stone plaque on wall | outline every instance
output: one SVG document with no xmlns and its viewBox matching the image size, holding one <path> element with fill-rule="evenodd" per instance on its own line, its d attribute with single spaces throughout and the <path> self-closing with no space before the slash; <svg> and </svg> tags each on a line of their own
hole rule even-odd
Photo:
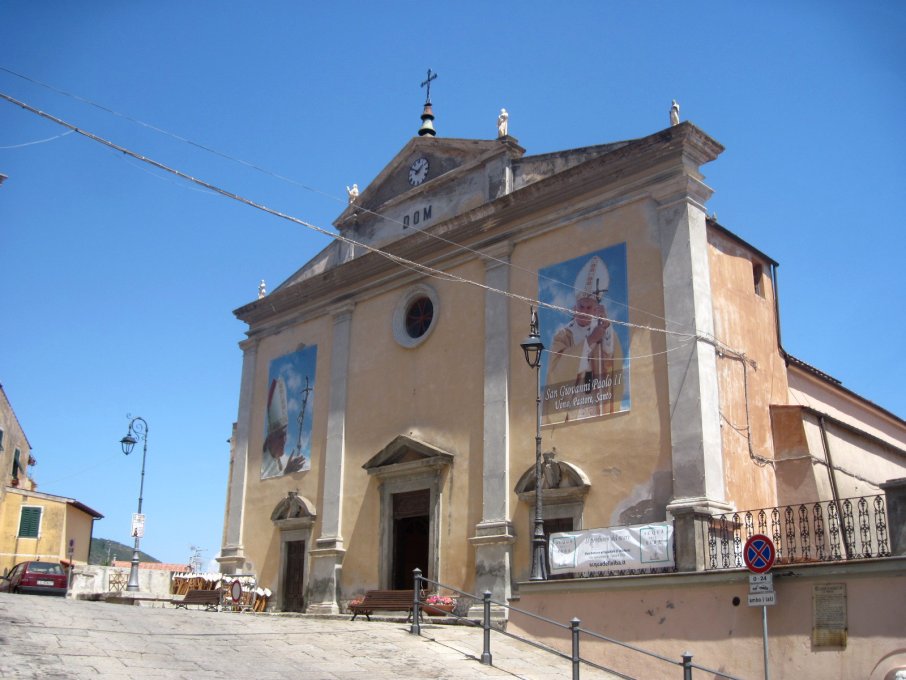
<svg viewBox="0 0 906 680">
<path fill-rule="evenodd" d="M 847 596 L 845 583 L 813 585 L 813 613 L 812 644 L 813 648 L 834 649 L 845 649 L 847 641 Z"/>
</svg>

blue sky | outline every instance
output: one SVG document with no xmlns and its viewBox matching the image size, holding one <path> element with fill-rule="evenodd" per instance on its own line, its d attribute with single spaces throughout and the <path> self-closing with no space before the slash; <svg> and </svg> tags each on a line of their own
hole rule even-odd
<svg viewBox="0 0 906 680">
<path fill-rule="evenodd" d="M 682 115 L 727 147 L 721 158 L 703 168 L 720 222 L 777 261 L 785 349 L 902 417 L 906 412 L 903 384 L 903 200 L 906 174 L 906 7 L 900 2 L 620 3 L 613 2 L 521 3 L 112 2 L 70 3 L 8 0 L 0 5 L 0 66 L 79 97 L 68 96 L 0 70 L 0 91 L 160 162 L 324 228 L 346 205 L 345 185 L 366 186 L 418 129 L 427 68 L 440 74 L 431 87 L 438 133 L 446 137 L 494 138 L 499 108 L 510 111 L 510 132 L 530 154 L 640 137 L 666 127 L 671 99 L 679 100 Z M 104 514 L 95 535 L 129 543 L 130 517 L 137 503 L 140 459 L 119 452 L 131 412 L 150 424 L 144 509 L 147 516 L 143 548 L 163 561 L 186 561 L 194 544 L 208 562 L 220 547 L 232 423 L 236 419 L 244 326 L 231 311 L 255 298 L 261 278 L 271 290 L 328 243 L 326 237 L 208 192 L 90 141 L 0 100 L 0 171 L 10 177 L 0 188 L 0 276 L 4 329 L 0 337 L 0 379 L 33 446 L 40 490 L 76 498 Z M 77 99 L 86 99 L 148 125 L 114 115 Z M 157 133 L 149 124 L 195 143 Z"/>
</svg>

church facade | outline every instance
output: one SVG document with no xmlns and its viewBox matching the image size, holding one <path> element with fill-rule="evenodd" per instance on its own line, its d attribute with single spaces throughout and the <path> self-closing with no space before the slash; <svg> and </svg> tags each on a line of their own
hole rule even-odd
<svg viewBox="0 0 906 680">
<path fill-rule="evenodd" d="M 431 579 L 503 601 L 529 578 L 536 488 L 536 395 L 540 395 L 543 518 L 545 533 L 673 522 L 676 518 L 874 493 L 888 479 L 906 476 L 906 423 L 783 351 L 778 320 L 776 262 L 708 217 L 703 169 L 724 147 L 689 122 L 678 123 L 644 138 L 529 156 L 500 119 L 498 138 L 487 141 L 435 137 L 428 104 L 423 127 L 361 192 L 350 190 L 350 203 L 335 222 L 339 237 L 275 290 L 234 312 L 247 325 L 237 420 L 234 426 L 222 548 L 218 560 L 225 573 L 254 573 L 278 609 L 334 613 L 369 588 L 411 588 L 415 566 Z M 535 317 L 544 349 L 538 369 L 528 366 L 520 345 Z M 841 460 L 830 463 L 827 437 Z"/>
</svg>

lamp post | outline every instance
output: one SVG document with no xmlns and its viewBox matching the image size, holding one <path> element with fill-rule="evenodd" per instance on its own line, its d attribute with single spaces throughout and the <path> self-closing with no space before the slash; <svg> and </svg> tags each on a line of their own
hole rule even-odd
<svg viewBox="0 0 906 680">
<path fill-rule="evenodd" d="M 127 434 L 121 440 L 122 451 L 127 456 L 131 453 L 138 440 L 136 436 L 143 440 L 143 451 L 140 486 L 137 511 L 138 521 L 143 523 L 142 513 L 143 491 L 147 450 L 147 437 L 149 428 L 147 422 L 141 417 L 131 418 Z M 139 563 L 140 533 L 144 533 L 137 522 L 133 522 L 134 548 L 127 590 L 134 592 L 139 591 L 138 571 Z"/>
<path fill-rule="evenodd" d="M 542 353 L 544 346 L 539 334 L 538 320 L 536 311 L 531 307 L 531 316 L 530 333 L 520 344 L 524 352 L 528 366 L 536 370 L 536 421 L 535 452 L 535 505 L 534 528 L 532 542 L 532 563 L 530 580 L 535 581 L 547 580 L 544 531 L 543 526 L 541 428 L 542 411 L 540 366 Z"/>
</svg>

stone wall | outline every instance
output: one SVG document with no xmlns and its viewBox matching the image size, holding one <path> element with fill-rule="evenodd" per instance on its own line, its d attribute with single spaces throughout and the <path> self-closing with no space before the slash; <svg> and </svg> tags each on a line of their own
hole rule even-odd
<svg viewBox="0 0 906 680">
<path fill-rule="evenodd" d="M 76 565 L 74 570 L 70 591 L 70 597 L 76 597 L 121 592 L 125 592 L 130 569 L 97 565 Z M 139 568 L 139 593 L 143 596 L 166 598 L 170 597 L 171 577 L 171 572 L 167 571 L 143 569 Z"/>
</svg>

